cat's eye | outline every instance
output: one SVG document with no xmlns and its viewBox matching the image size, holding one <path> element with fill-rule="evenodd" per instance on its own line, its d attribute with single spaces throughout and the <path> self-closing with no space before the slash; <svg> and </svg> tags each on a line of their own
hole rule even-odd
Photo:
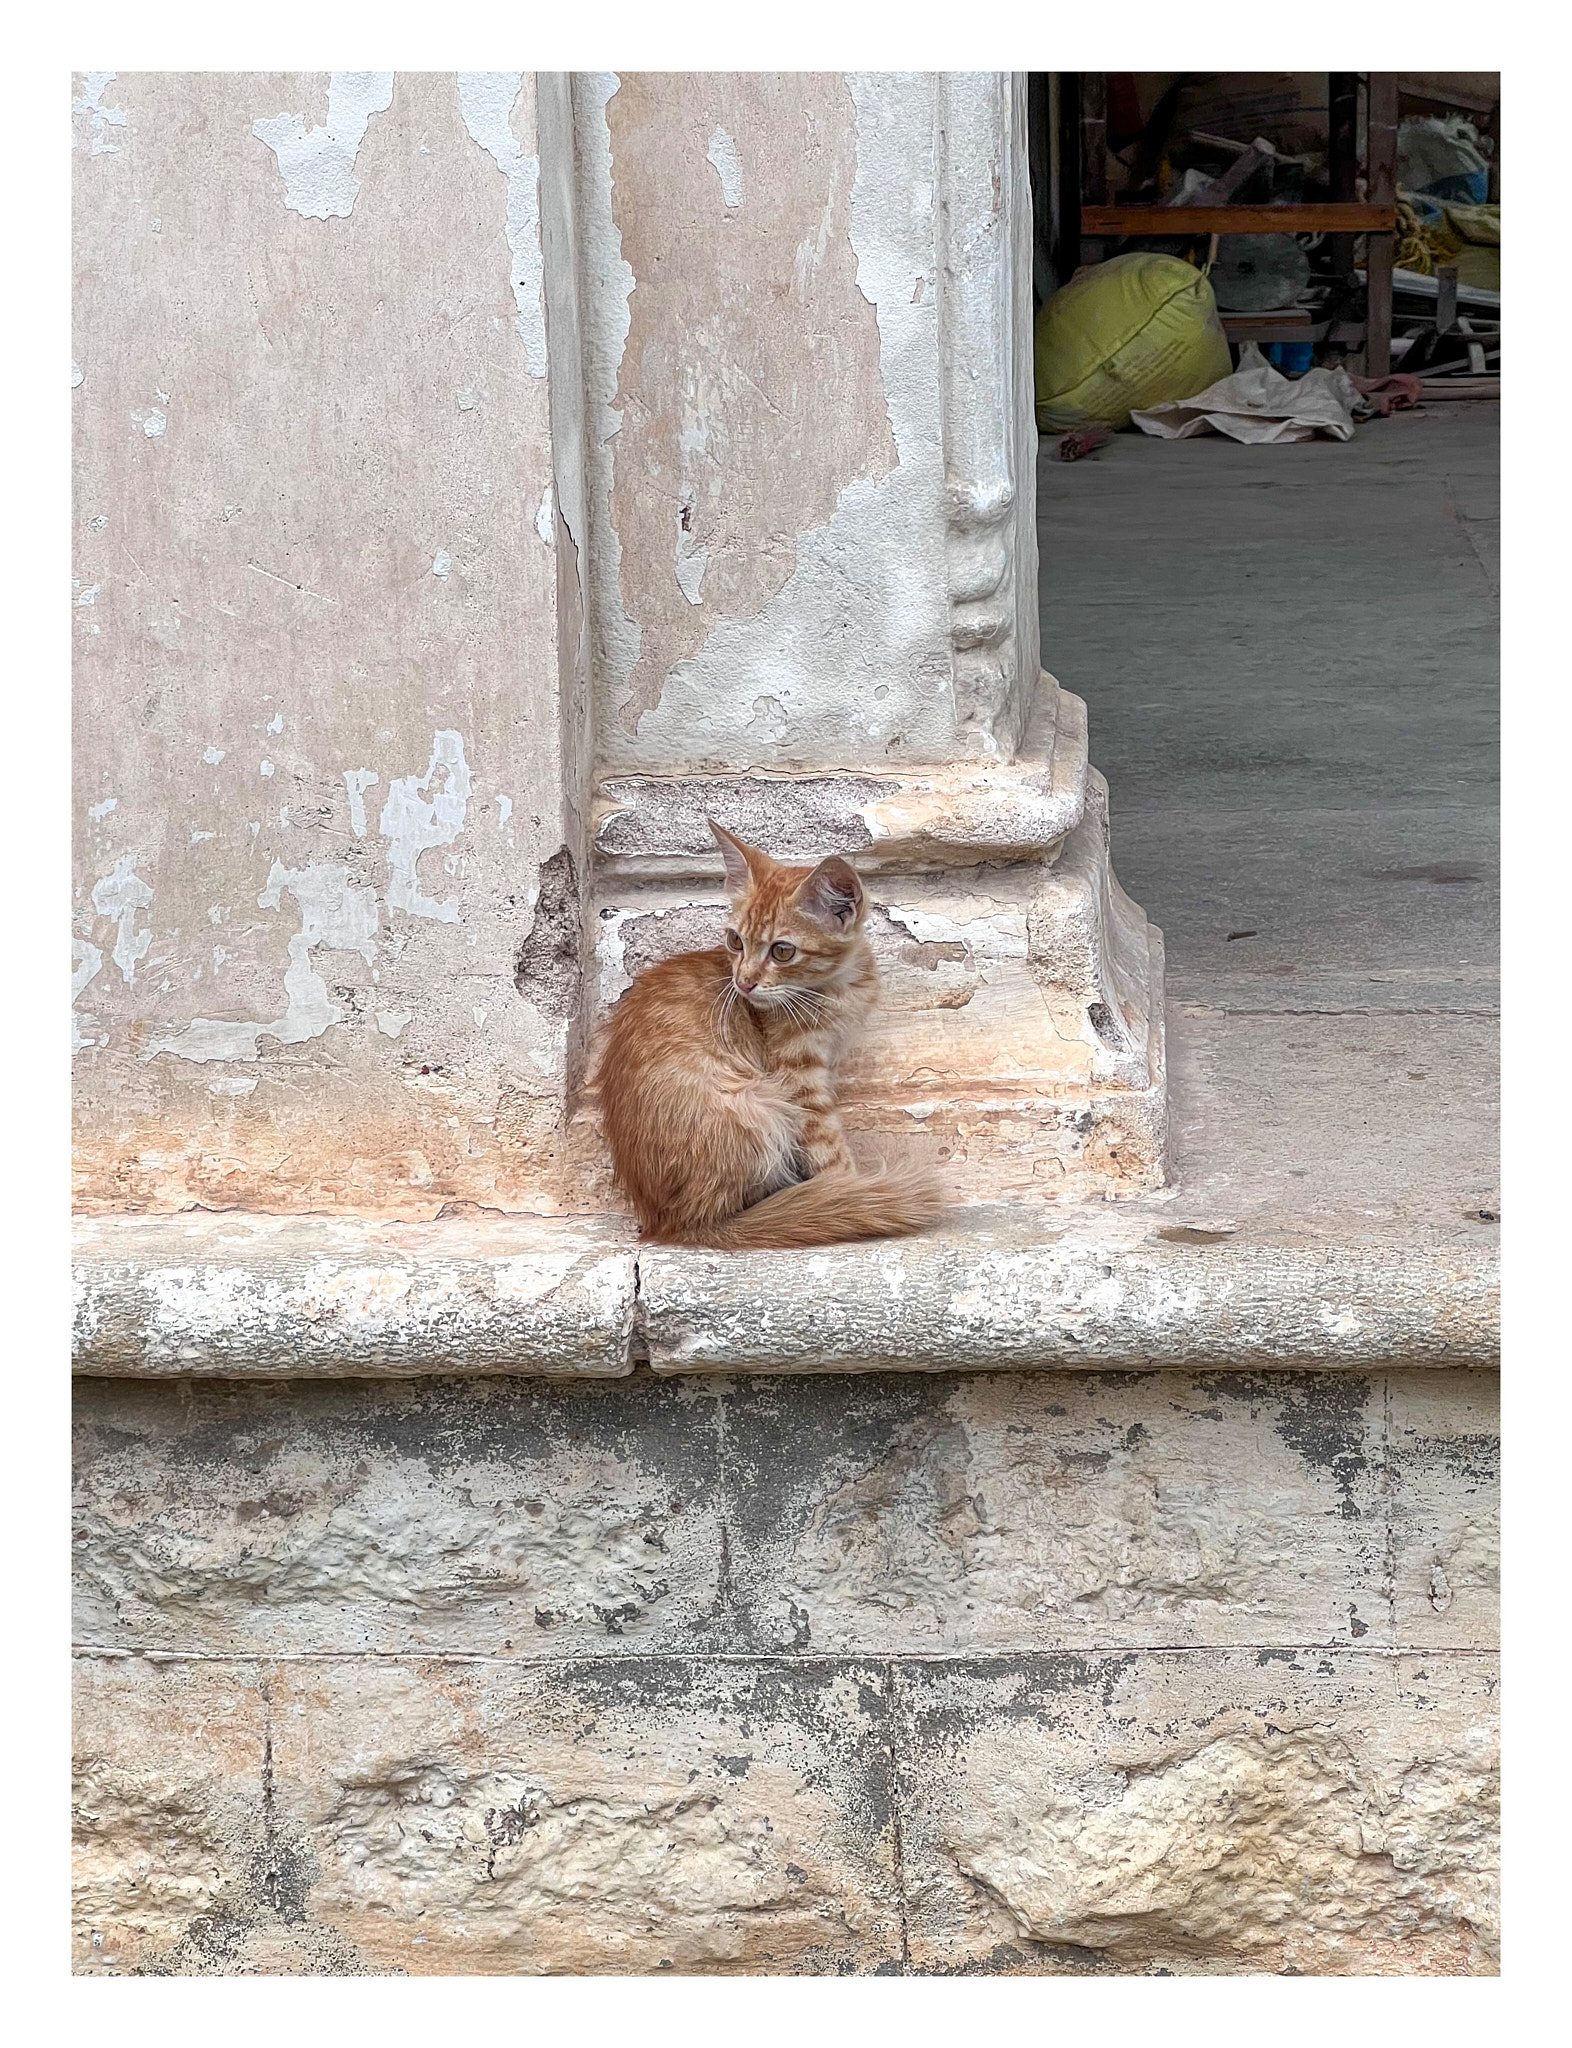
<svg viewBox="0 0 1572 2048">
<path fill-rule="evenodd" d="M 727 928 L 725 932 L 725 942 L 728 949 L 735 954 L 741 954 L 743 950 L 743 943 L 739 934 L 733 929 Z"/>
<path fill-rule="evenodd" d="M 779 962 L 786 962 L 795 957 L 797 949 L 792 943 L 784 941 L 777 941 L 770 947 L 770 954 L 773 959 Z"/>
</svg>

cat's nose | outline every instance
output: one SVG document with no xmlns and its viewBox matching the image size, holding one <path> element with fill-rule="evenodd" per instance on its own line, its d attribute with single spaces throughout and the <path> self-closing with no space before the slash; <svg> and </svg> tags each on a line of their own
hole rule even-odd
<svg viewBox="0 0 1572 2048">
<path fill-rule="evenodd" d="M 747 980 L 738 975 L 737 986 L 743 994 L 751 994 L 757 987 L 759 983 L 755 980 Z"/>
</svg>

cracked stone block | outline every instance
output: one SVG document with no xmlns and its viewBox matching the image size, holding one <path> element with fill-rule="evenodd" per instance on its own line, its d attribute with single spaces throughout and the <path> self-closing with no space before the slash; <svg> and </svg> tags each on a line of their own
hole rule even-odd
<svg viewBox="0 0 1572 2048">
<path fill-rule="evenodd" d="M 701 1388 L 613 1384 L 604 1400 L 540 1382 L 484 1381 L 270 1387 L 237 1383 L 186 1390 L 149 1383 L 90 1382 L 79 1388 L 76 1572 L 79 1640 L 95 1645 L 277 1654 L 445 1649 L 534 1656 L 596 1653 L 613 1641 L 646 1649 L 687 1647 L 716 1602 L 723 1550 L 715 1485 L 716 1404 Z"/>
<path fill-rule="evenodd" d="M 73 1969 L 87 1975 L 192 1975 L 296 1972 L 307 1964 L 306 1950 L 286 1937 L 300 1865 L 268 1826 L 266 1707 L 254 1670 L 241 1664 L 86 1658 L 74 1671 Z M 317 1969 L 353 1970 L 355 1961 L 330 1940 L 313 1946 Z"/>
<path fill-rule="evenodd" d="M 1393 1373 L 1389 1379 L 1393 1541 L 1394 1608 L 1399 1641 L 1407 1645 L 1444 1647 L 1495 1643 L 1499 1632 L 1500 1527 L 1499 1483 L 1499 1378 L 1497 1374 L 1462 1372 L 1445 1374 Z"/>
<path fill-rule="evenodd" d="M 914 1970 L 1139 1974 L 1494 1975 L 1498 1956 L 1498 1777 L 1494 1664 L 1484 1657 L 1385 1658 L 1354 1651 L 1268 1651 L 1005 1658 L 981 1663 L 902 1666 L 899 1681 L 904 1870 Z"/>
<path fill-rule="evenodd" d="M 885 1672 L 845 1661 L 790 1668 L 631 1658 L 531 1669 L 489 1664 L 293 1664 L 274 1681 L 273 1749 L 279 1817 L 320 1871 L 307 1900 L 307 1916 L 378 1969 L 424 1974 L 870 1973 L 899 1966 L 902 1934 L 894 1868 Z"/>
</svg>

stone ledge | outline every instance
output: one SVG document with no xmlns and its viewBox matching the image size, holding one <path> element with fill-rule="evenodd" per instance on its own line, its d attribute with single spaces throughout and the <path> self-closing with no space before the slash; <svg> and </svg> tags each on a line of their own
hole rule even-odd
<svg viewBox="0 0 1572 2048">
<path fill-rule="evenodd" d="M 611 1224 L 512 1217 L 417 1223 L 206 1212 L 193 1215 L 83 1218 L 74 1225 L 74 1370 L 106 1376 L 375 1377 L 438 1373 L 606 1375 L 629 1371 L 637 1274 L 629 1237 Z"/>
<path fill-rule="evenodd" d="M 1246 1370 L 1360 1368 L 1398 1360 L 1410 1365 L 1493 1365 L 1499 1352 L 1496 1263 L 1488 1250 L 1387 1241 L 1274 1242 L 1107 1215 L 1055 1230 L 973 1211 L 982 1227 L 899 1243 L 849 1247 L 818 1254 L 763 1253 L 744 1261 L 717 1254 L 649 1249 L 640 1255 L 640 1312 L 651 1364 L 657 1371 L 1118 1370 L 1201 1365 Z"/>
<path fill-rule="evenodd" d="M 75 1373 L 125 1377 L 397 1377 L 418 1374 L 621 1375 L 646 1359 L 657 1372 L 1141 1370 L 1178 1364 L 1249 1370 L 1494 1365 L 1498 1356 L 1498 1260 L 1494 1241 L 1438 1240 L 1413 1230 L 1327 1235 L 1187 1216 L 1183 1204 L 1154 1197 L 1047 1212 L 974 1210 L 928 1237 L 812 1253 L 723 1254 L 635 1246 L 619 1219 L 468 1218 L 424 1224 L 226 1214 L 81 1219 L 75 1228 Z"/>
</svg>

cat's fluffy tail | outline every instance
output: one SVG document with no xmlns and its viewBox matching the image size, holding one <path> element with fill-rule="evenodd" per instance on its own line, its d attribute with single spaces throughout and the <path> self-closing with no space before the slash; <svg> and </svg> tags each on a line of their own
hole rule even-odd
<svg viewBox="0 0 1572 2048">
<path fill-rule="evenodd" d="M 942 1191 L 934 1176 L 919 1168 L 887 1165 L 865 1173 L 832 1169 L 778 1191 L 745 1210 L 694 1233 L 684 1241 L 708 1248 L 734 1250 L 807 1247 L 842 1241 L 897 1236 L 916 1231 L 935 1220 L 944 1205 Z"/>
</svg>

